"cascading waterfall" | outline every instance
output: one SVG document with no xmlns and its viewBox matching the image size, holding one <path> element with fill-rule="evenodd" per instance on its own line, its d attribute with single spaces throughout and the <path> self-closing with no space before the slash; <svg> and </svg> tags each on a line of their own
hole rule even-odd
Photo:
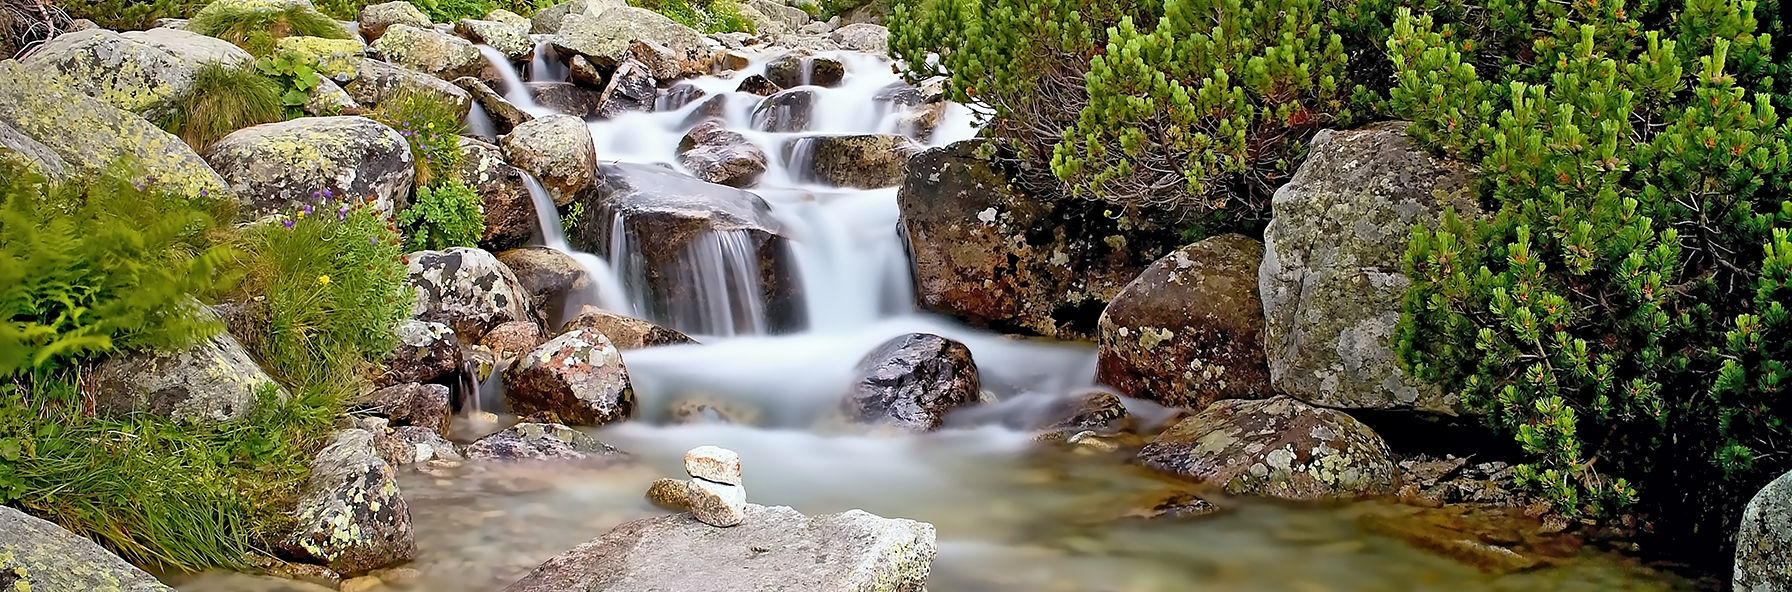
<svg viewBox="0 0 1792 592">
<path fill-rule="evenodd" d="M 524 112 L 536 117 L 554 114 L 553 110 L 539 106 L 535 101 L 532 94 L 514 66 L 503 53 L 487 45 L 476 46 L 493 70 L 497 72 L 503 87 L 495 90 L 500 93 L 507 102 Z"/>
<path fill-rule="evenodd" d="M 555 58 L 557 54 L 551 44 L 551 35 L 534 35 L 535 46 L 528 73 L 528 80 L 536 82 L 557 82 L 566 81 L 570 76 L 570 68 L 566 63 Z"/>
<path fill-rule="evenodd" d="M 566 254 L 577 262 L 585 271 L 585 288 L 569 294 L 561 305 L 561 313 L 549 321 L 556 328 L 574 316 L 583 305 L 590 305 L 622 314 L 637 314 L 630 298 L 622 292 L 620 285 L 608 262 L 600 257 L 573 249 L 565 238 L 563 226 L 556 206 L 548 192 L 533 175 L 524 173 L 523 178 L 537 213 L 538 229 L 544 246 Z"/>
</svg>

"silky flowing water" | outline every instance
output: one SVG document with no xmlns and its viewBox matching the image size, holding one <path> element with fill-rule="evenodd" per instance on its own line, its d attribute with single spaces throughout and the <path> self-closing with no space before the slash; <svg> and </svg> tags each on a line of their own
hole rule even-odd
<svg viewBox="0 0 1792 592">
<path fill-rule="evenodd" d="M 1250 500 L 1223 500 L 1226 512 L 1204 517 L 1146 519 L 1127 515 L 1184 486 L 1132 467 L 1121 457 L 1035 443 L 1036 434 L 1005 426 L 1002 420 L 1053 399 L 1095 389 L 1093 347 L 998 336 L 916 310 L 898 220 L 895 188 L 864 191 L 818 185 L 801 172 L 814 147 L 800 138 L 827 134 L 894 133 L 900 124 L 891 107 L 873 97 L 898 79 L 885 59 L 861 54 L 840 54 L 849 75 L 839 88 L 818 89 L 810 133 L 790 134 L 755 131 L 750 112 L 760 97 L 731 91 L 741 79 L 762 69 L 689 81 L 713 96 L 728 95 L 725 120 L 771 156 L 771 168 L 753 192 L 765 198 L 793 243 L 807 309 L 808 329 L 791 335 L 764 335 L 761 308 L 740 307 L 755 261 L 735 236 L 720 235 L 700 244 L 687 281 L 707 283 L 697 301 L 673 304 L 727 320 L 728 329 L 694 337 L 703 343 L 624 352 L 640 404 L 635 420 L 590 431 L 594 436 L 633 455 L 627 463 L 609 459 L 571 467 L 469 465 L 402 472 L 401 485 L 415 525 L 422 591 L 467 592 L 499 590 L 543 561 L 629 520 L 662 513 L 642 496 L 655 477 L 683 477 L 681 454 L 696 445 L 720 445 L 741 453 L 749 501 L 817 514 L 851 509 L 930 522 L 939 530 L 939 554 L 928 589 L 937 592 L 1115 591 L 1585 591 L 1690 589 L 1687 581 L 1591 546 L 1560 550 L 1553 564 L 1498 576 L 1372 532 L 1363 525 L 1376 520 L 1404 520 L 1419 509 L 1377 502 L 1303 508 Z M 914 435 L 847 427 L 835 410 L 860 358 L 886 339 L 911 332 L 932 332 L 969 345 L 985 386 L 1003 401 L 962 411 L 938 432 Z M 591 122 L 596 151 L 603 162 L 674 163 L 678 143 L 702 100 L 676 110 Z M 574 300 L 635 313 L 648 310 L 635 269 L 613 263 L 632 248 L 623 240 L 610 246 L 609 260 L 581 252 L 575 255 L 594 277 Z M 753 425 L 673 425 L 667 408 L 686 398 L 735 411 Z M 973 136 L 969 110 L 953 105 L 930 138 L 933 146 Z M 182 584 L 189 591 L 260 589 L 242 579 L 205 577 Z M 541 233 L 548 246 L 572 253 L 545 207 Z M 1142 403 L 1134 413 L 1148 422 L 1167 420 L 1167 412 Z M 555 63 L 538 58 L 529 73 L 565 76 Z M 1536 524 L 1519 522 L 1511 528 L 1536 530 Z"/>
</svg>

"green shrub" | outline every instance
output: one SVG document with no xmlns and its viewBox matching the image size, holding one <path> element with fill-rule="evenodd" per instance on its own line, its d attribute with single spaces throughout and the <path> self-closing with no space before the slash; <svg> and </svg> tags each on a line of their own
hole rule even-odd
<svg viewBox="0 0 1792 592">
<path fill-rule="evenodd" d="M 72 18 L 91 20 L 102 28 L 119 31 L 149 29 L 156 20 L 164 18 L 189 18 L 208 4 L 210 0 L 60 0 L 55 3 Z"/>
<path fill-rule="evenodd" d="M 262 74 L 256 69 L 241 69 L 210 64 L 197 71 L 191 91 L 177 103 L 175 112 L 160 122 L 162 127 L 178 136 L 196 151 L 203 153 L 212 143 L 237 130 L 256 125 L 285 120 L 288 108 L 282 100 L 285 92 L 280 83 Z"/>
<path fill-rule="evenodd" d="M 482 19 L 495 8 L 499 7 L 489 0 L 413 0 L 413 4 L 434 22 L 441 23 L 452 23 L 464 18 Z"/>
<path fill-rule="evenodd" d="M 427 250 L 441 250 L 453 247 L 476 247 L 484 231 L 484 214 L 480 196 L 471 188 L 456 180 L 449 180 L 434 187 L 420 187 L 412 204 L 396 218 L 406 236 L 404 249 L 408 252 Z"/>
<path fill-rule="evenodd" d="M 1772 53 L 1754 1 L 1670 0 L 1629 10 L 1618 4 L 1510 2 L 1462 23 L 1401 11 L 1386 46 L 1397 75 L 1387 105 L 1427 144 L 1480 165 L 1480 194 L 1491 215 L 1470 221 L 1450 215 L 1436 231 L 1417 229 L 1406 257 L 1413 282 L 1395 341 L 1409 372 L 1456 392 L 1494 426 L 1510 433 L 1533 460 L 1515 474 L 1568 517 L 1606 517 L 1642 498 L 1649 513 L 1676 528 L 1717 536 L 1759 486 L 1790 468 L 1785 389 L 1784 305 L 1785 229 L 1792 226 L 1792 206 L 1787 206 L 1788 135 L 1773 107 Z"/>
<path fill-rule="evenodd" d="M 458 115 L 458 108 L 445 97 L 430 93 L 406 92 L 383 102 L 367 116 L 395 129 L 409 142 L 416 166 L 415 184 L 420 187 L 432 185 L 436 180 L 449 178 L 461 159 L 460 135 L 465 133 L 464 122 Z"/>
<path fill-rule="evenodd" d="M 188 30 L 228 41 L 257 56 L 264 56 L 273 52 L 278 39 L 290 36 L 306 36 L 336 39 L 353 39 L 353 35 L 335 20 L 306 5 L 292 5 L 278 10 L 250 7 L 236 3 L 214 2 L 195 14 L 188 24 Z"/>
<path fill-rule="evenodd" d="M 278 89 L 279 104 L 284 108 L 286 118 L 291 119 L 306 115 L 303 109 L 311 94 L 323 81 L 317 71 L 317 58 L 294 51 L 278 51 L 257 59 L 256 68 L 263 77 L 271 81 Z"/>
</svg>

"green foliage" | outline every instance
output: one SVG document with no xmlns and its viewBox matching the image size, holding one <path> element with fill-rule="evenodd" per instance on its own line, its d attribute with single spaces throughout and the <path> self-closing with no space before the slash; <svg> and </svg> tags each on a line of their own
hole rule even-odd
<svg viewBox="0 0 1792 592">
<path fill-rule="evenodd" d="M 628 0 L 628 5 L 655 11 L 679 23 L 707 34 L 735 32 L 756 32 L 756 26 L 741 13 L 739 4 L 733 0 Z"/>
<path fill-rule="evenodd" d="M 318 65 L 315 57 L 310 56 L 294 51 L 281 51 L 259 58 L 256 63 L 256 68 L 262 76 L 274 83 L 279 88 L 278 97 L 279 103 L 284 109 L 286 118 L 297 118 L 305 115 L 302 108 L 307 101 L 311 92 L 323 82 L 316 70 Z"/>
<path fill-rule="evenodd" d="M 306 36 L 336 39 L 352 39 L 353 35 L 335 20 L 306 5 L 291 5 L 278 10 L 248 7 L 242 4 L 214 2 L 195 14 L 188 24 L 188 30 L 228 41 L 257 56 L 264 56 L 274 52 L 276 40 L 290 36 Z"/>
<path fill-rule="evenodd" d="M 461 134 L 465 133 L 464 124 L 455 105 L 445 97 L 433 93 L 406 92 L 383 102 L 367 116 L 395 129 L 409 142 L 416 167 L 416 185 L 420 187 L 433 185 L 437 180 L 449 178 L 463 156 L 459 143 Z"/>
<path fill-rule="evenodd" d="M 1534 460 L 1515 473 L 1569 517 L 1608 516 L 1640 499 L 1658 515 L 1677 515 L 1680 527 L 1715 532 L 1761 484 L 1791 467 L 1781 392 L 1785 366 L 1785 233 L 1792 219 L 1786 207 L 1790 133 L 1774 110 L 1773 50 L 1755 2 L 1740 0 L 1665 0 L 1629 8 L 1620 3 L 1510 1 L 1490 5 L 1485 13 L 1398 14 L 1386 47 L 1397 74 L 1387 104 L 1425 144 L 1480 165 L 1480 192 L 1492 214 L 1471 220 L 1449 215 L 1436 230 L 1416 229 L 1405 262 L 1414 281 L 1395 340 L 1402 359 L 1415 376 L 1440 383 L 1513 437 Z"/>
<path fill-rule="evenodd" d="M 119 31 L 149 29 L 156 20 L 164 18 L 186 18 L 192 16 L 209 3 L 209 0 L 60 0 L 55 3 L 72 18 L 91 20 L 102 28 Z"/>
<path fill-rule="evenodd" d="M 412 205 L 398 216 L 397 221 L 406 236 L 404 249 L 408 252 L 427 250 L 441 250 L 453 247 L 475 247 L 484 230 L 484 214 L 480 196 L 471 188 L 456 180 L 450 180 L 433 187 L 419 187 Z"/>
<path fill-rule="evenodd" d="M 443 23 L 452 23 L 465 18 L 482 19 L 494 9 L 499 7 L 489 0 L 412 0 L 413 4 L 434 22 Z"/>
<path fill-rule="evenodd" d="M 238 69 L 210 63 L 197 72 L 191 91 L 176 104 L 177 111 L 160 122 L 161 127 L 179 136 L 196 151 L 203 153 L 212 143 L 237 130 L 260 124 L 285 120 L 287 113 L 283 98 L 285 91 L 279 82 L 260 73 L 259 69 Z"/>
<path fill-rule="evenodd" d="M 128 348 L 176 347 L 210 336 L 219 329 L 188 305 L 193 296 L 204 298 L 228 287 L 229 278 L 217 271 L 231 256 L 229 249 L 214 244 L 208 234 L 217 229 L 219 220 L 229 220 L 230 200 L 174 194 L 155 186 L 133 186 L 122 170 L 96 179 L 53 185 L 30 173 L 9 171 L 1 175 L 0 200 L 0 378 L 19 372 L 61 368 L 84 356 Z"/>
</svg>

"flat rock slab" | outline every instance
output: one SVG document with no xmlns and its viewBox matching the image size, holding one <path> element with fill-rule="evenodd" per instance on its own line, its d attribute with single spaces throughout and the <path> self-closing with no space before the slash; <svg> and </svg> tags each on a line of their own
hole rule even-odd
<svg viewBox="0 0 1792 592">
<path fill-rule="evenodd" d="M 930 524 L 902 519 L 887 519 L 858 510 L 809 518 L 790 508 L 748 505 L 742 525 L 724 530 L 701 523 L 689 514 L 658 516 L 625 523 L 607 534 L 549 560 L 504 592 L 628 591 L 785 592 L 921 592 L 937 551 L 935 528 Z"/>
</svg>

